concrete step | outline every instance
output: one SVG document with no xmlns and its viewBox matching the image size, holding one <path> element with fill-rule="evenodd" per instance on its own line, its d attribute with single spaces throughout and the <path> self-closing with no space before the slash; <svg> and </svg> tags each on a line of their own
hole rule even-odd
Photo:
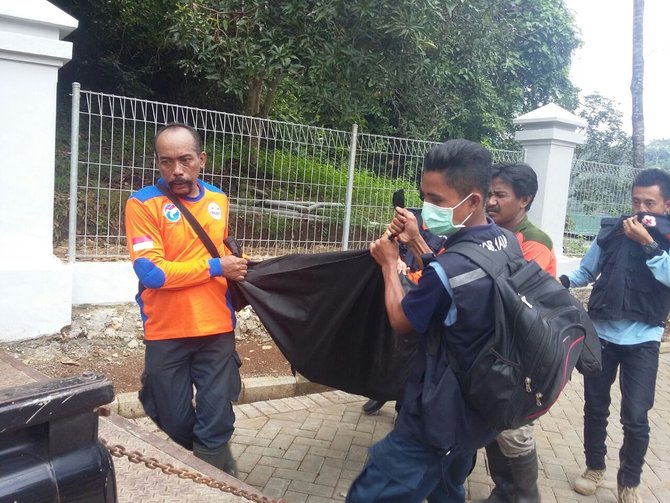
<svg viewBox="0 0 670 503">
<path fill-rule="evenodd" d="M 299 374 L 294 377 L 290 376 L 274 377 L 255 377 L 242 379 L 242 390 L 237 404 L 244 404 L 318 393 L 331 390 L 329 387 L 311 382 Z M 144 410 L 138 398 L 138 392 L 127 392 L 116 395 L 114 400 L 109 406 L 110 410 L 126 418 L 134 419 L 145 416 Z"/>
</svg>

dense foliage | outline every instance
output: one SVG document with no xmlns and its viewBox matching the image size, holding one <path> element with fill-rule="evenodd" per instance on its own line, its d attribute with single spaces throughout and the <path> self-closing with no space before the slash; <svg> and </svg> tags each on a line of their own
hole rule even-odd
<svg viewBox="0 0 670 503">
<path fill-rule="evenodd" d="M 599 94 L 595 93 L 583 98 L 576 112 L 581 117 L 588 123 L 585 129 L 586 142 L 576 147 L 575 154 L 576 159 L 623 166 L 628 168 L 633 166 L 632 137 L 624 130 L 623 121 L 623 115 L 614 101 Z M 645 148 L 645 167 L 652 167 L 664 169 L 670 171 L 670 139 L 652 140 Z"/>
<path fill-rule="evenodd" d="M 654 140 L 645 146 L 645 167 L 650 168 L 659 168 L 670 172 L 670 139 L 662 139 L 658 140 Z"/>
<path fill-rule="evenodd" d="M 225 93 L 235 93 L 245 113 L 346 128 L 354 121 L 375 132 L 436 139 L 459 136 L 496 142 L 509 137 L 512 117 L 553 100 L 571 109 L 576 105 L 576 93 L 567 76 L 572 53 L 578 44 L 570 15 L 560 1 L 508 0 L 503 2 L 491 0 L 376 0 L 353 2 L 346 0 L 293 0 L 273 3 L 265 0 L 202 0 L 179 5 L 171 27 L 172 42 L 189 56 L 178 61 L 188 74 L 216 82 Z"/>
<path fill-rule="evenodd" d="M 623 129 L 622 113 L 611 99 L 596 93 L 584 97 L 576 113 L 588 122 L 585 132 L 586 142 L 582 145 L 577 146 L 575 153 L 575 158 L 582 160 L 618 165 L 632 166 L 632 149 L 631 138 Z"/>
<path fill-rule="evenodd" d="M 53 0 L 56 5 L 78 18 L 81 26 L 70 36 L 75 43 L 74 60 L 64 68 L 61 82 L 80 81 L 85 88 L 274 118 L 348 129 L 354 121 L 370 132 L 437 139 L 462 136 L 500 146 L 512 136 L 512 117 L 552 101 L 574 110 L 577 93 L 567 77 L 572 53 L 579 43 L 571 15 L 561 0 L 223 0 Z"/>
</svg>

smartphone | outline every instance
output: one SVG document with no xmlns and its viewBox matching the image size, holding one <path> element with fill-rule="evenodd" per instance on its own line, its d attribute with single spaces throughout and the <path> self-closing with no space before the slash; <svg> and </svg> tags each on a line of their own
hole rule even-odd
<svg viewBox="0 0 670 503">
<path fill-rule="evenodd" d="M 394 210 L 396 207 L 405 208 L 404 189 L 399 189 L 394 192 L 392 198 L 392 202 Z M 392 234 L 388 236 L 389 240 L 392 240 L 396 237 Z"/>
<path fill-rule="evenodd" d="M 404 189 L 400 189 L 396 191 L 393 194 L 392 198 L 393 208 L 398 207 L 405 208 L 405 204 Z"/>
</svg>

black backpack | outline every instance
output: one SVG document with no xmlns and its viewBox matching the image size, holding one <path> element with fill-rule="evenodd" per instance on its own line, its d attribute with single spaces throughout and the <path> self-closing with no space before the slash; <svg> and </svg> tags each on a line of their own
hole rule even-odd
<svg viewBox="0 0 670 503">
<path fill-rule="evenodd" d="M 469 369 L 460 369 L 454 357 L 450 355 L 449 362 L 458 379 L 464 398 L 496 430 L 514 429 L 529 423 L 546 413 L 557 400 L 577 363 L 587 338 L 598 338 L 595 330 L 581 303 L 553 277 L 541 268 L 536 262 L 523 260 L 516 236 L 504 230 L 508 243 L 507 248 L 499 251 L 490 251 L 475 243 L 467 242 L 456 243 L 437 259 L 448 261 L 450 252 L 466 256 L 494 280 L 495 334 L 484 346 Z M 474 280 L 480 277 L 474 270 L 470 277 Z"/>
</svg>

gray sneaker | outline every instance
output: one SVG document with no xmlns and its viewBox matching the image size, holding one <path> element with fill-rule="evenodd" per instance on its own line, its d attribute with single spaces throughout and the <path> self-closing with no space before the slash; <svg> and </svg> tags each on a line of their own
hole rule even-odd
<svg viewBox="0 0 670 503">
<path fill-rule="evenodd" d="M 644 503 L 640 495 L 637 491 L 637 487 L 627 487 L 618 485 L 618 503 Z"/>
<path fill-rule="evenodd" d="M 574 491 L 583 495 L 594 495 L 597 489 L 603 482 L 605 474 L 605 470 L 595 470 L 588 468 L 574 481 Z"/>
</svg>

